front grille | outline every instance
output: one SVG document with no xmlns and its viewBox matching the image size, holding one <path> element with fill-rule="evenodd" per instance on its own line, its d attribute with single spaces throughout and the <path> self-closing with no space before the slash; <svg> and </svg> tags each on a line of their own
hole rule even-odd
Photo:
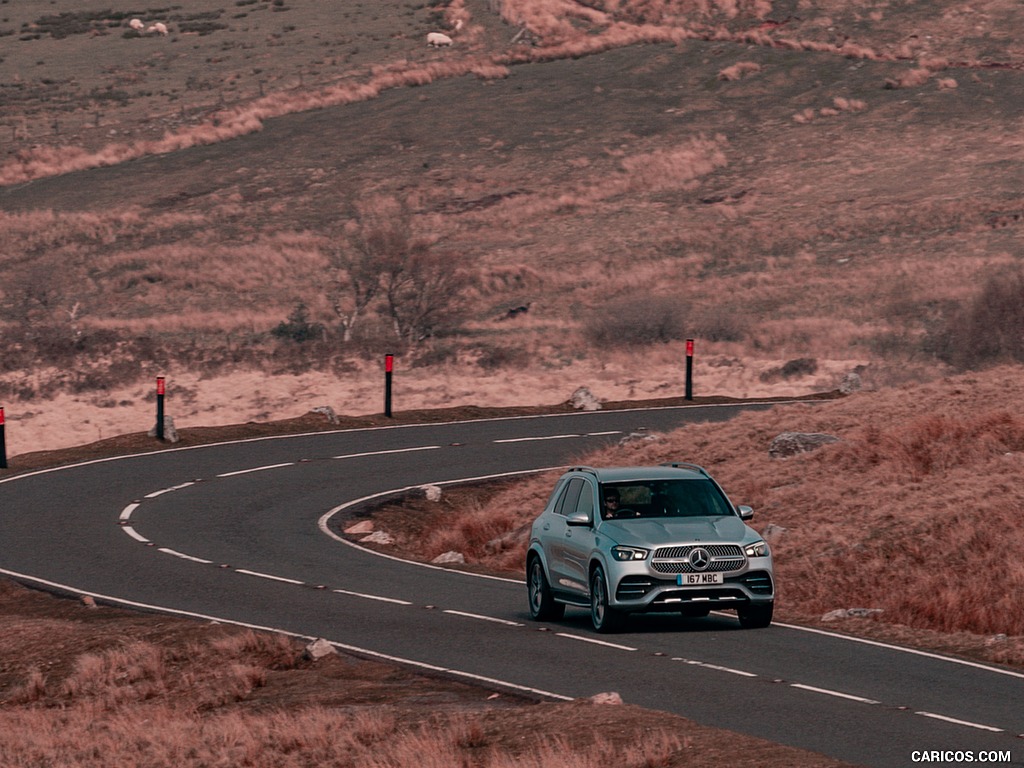
<svg viewBox="0 0 1024 768">
<path fill-rule="evenodd" d="M 656 571 L 662 573 L 691 573 L 695 571 L 687 560 L 693 549 L 700 547 L 708 551 L 711 557 L 711 564 L 702 572 L 726 572 L 740 569 L 745 565 L 746 559 L 739 545 L 702 545 L 698 544 L 663 548 L 656 550 L 652 559 L 652 568 Z"/>
</svg>

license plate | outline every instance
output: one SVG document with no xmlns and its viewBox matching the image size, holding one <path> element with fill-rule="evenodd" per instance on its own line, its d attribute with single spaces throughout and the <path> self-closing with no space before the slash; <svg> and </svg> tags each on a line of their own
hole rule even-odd
<svg viewBox="0 0 1024 768">
<path fill-rule="evenodd" d="M 723 574 L 718 572 L 712 573 L 685 573 L 677 574 L 677 585 L 682 586 L 709 585 L 723 584 Z"/>
</svg>

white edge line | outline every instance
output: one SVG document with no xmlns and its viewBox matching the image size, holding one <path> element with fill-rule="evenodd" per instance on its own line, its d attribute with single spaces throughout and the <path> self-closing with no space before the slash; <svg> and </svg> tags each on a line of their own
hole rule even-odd
<svg viewBox="0 0 1024 768">
<path fill-rule="evenodd" d="M 637 648 L 608 642 L 584 636 L 574 635 L 576 634 L 557 632 L 556 636 L 602 646 L 620 650 L 634 652 L 638 650 Z"/>
<path fill-rule="evenodd" d="M 780 400 L 776 401 L 761 401 L 658 406 L 643 408 L 540 414 L 525 416 L 509 416 L 416 424 L 401 424 L 320 431 L 283 435 L 272 435 L 165 449 L 134 454 L 125 454 L 25 472 L 0 479 L 0 484 L 35 476 L 108 462 L 149 457 L 160 454 L 207 449 L 215 447 L 268 441 L 307 438 L 313 436 L 417 428 L 447 426 L 461 424 L 544 419 L 566 417 L 581 417 L 633 412 L 638 413 L 671 410 L 694 410 L 733 407 L 743 408 L 821 402 L 812 400 Z"/>
<path fill-rule="evenodd" d="M 404 600 L 374 595 L 341 589 L 333 589 L 332 592 L 345 595 L 368 599 L 383 602 L 396 604 L 406 606 L 410 606 L 414 603 Z"/>
<path fill-rule="evenodd" d="M 122 530 L 131 537 L 136 540 L 142 543 L 150 543 L 149 539 L 146 538 L 134 530 L 134 528 L 128 525 L 122 526 Z"/>
<path fill-rule="evenodd" d="M 442 613 L 463 617 L 487 621 L 504 625 L 518 627 L 525 626 L 521 623 L 495 617 L 466 612 L 456 610 L 446 609 Z"/>
<path fill-rule="evenodd" d="M 854 695 L 841 692 L 798 683 L 793 683 L 791 687 L 816 693 L 818 693 L 866 704 L 876 705 L 881 702 L 870 699 Z"/>
<path fill-rule="evenodd" d="M 1003 729 L 995 727 L 958 719 L 933 713 L 918 710 L 915 714 L 933 719 L 986 731 L 999 733 L 1004 732 Z"/>
<path fill-rule="evenodd" d="M 259 572 L 243 569 L 236 569 L 235 573 L 252 576 L 269 580 L 296 585 L 304 585 L 304 582 L 297 580 Z"/>
<path fill-rule="evenodd" d="M 20 581 L 57 589 L 70 594 L 86 596 L 109 603 L 126 607 L 215 622 L 266 632 L 271 632 L 303 640 L 313 641 L 318 638 L 272 627 L 209 615 L 127 600 L 101 594 L 77 590 L 67 585 L 49 581 L 6 569 L 0 569 L 0 573 Z M 458 670 L 446 668 L 338 642 L 328 641 L 336 648 L 368 658 L 399 664 L 410 668 L 448 674 L 476 682 L 500 687 L 520 693 L 527 693 L 559 701 L 573 701 L 575 698 L 543 690 Z"/>
<path fill-rule="evenodd" d="M 523 580 L 486 574 L 477 574 L 427 563 L 414 561 L 369 549 L 334 533 L 329 527 L 329 522 L 334 516 L 348 508 L 379 498 L 395 495 L 422 488 L 432 483 L 420 483 L 415 485 L 384 491 L 346 502 L 327 511 L 318 519 L 318 526 L 323 534 L 334 540 L 364 552 L 386 559 L 428 569 L 509 583 L 522 584 Z M 470 478 L 442 481 L 431 484 L 440 486 L 540 473 L 565 468 L 561 466 L 494 474 Z"/>
<path fill-rule="evenodd" d="M 214 562 L 183 553 L 167 548 L 157 548 L 159 552 L 187 560 L 202 564 L 211 564 Z"/>
<path fill-rule="evenodd" d="M 295 462 L 286 462 L 283 463 L 252 468 L 223 473 L 216 475 L 217 478 L 225 478 L 252 473 L 294 466 Z"/>
<path fill-rule="evenodd" d="M 337 460 L 373 456 L 395 454 L 438 449 L 442 447 L 438 445 L 429 445 L 427 446 L 422 446 L 399 449 L 394 449 L 357 453 L 334 456 L 331 458 Z"/>
</svg>

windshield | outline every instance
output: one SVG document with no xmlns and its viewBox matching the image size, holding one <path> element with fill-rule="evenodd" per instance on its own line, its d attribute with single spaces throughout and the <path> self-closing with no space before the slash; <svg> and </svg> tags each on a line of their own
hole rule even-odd
<svg viewBox="0 0 1024 768">
<path fill-rule="evenodd" d="M 634 481 L 618 483 L 606 483 L 602 485 L 603 518 L 610 519 L 716 516 L 733 516 L 734 512 L 726 498 L 714 483 L 707 479 L 680 479 L 676 480 Z"/>
</svg>

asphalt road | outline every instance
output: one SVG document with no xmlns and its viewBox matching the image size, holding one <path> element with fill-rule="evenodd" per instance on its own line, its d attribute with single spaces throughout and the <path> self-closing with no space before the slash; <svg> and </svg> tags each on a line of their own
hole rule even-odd
<svg viewBox="0 0 1024 768">
<path fill-rule="evenodd" d="M 537 625 L 528 619 L 524 584 L 408 563 L 366 552 L 332 536 L 352 502 L 398 489 L 566 465 L 593 448 L 642 427 L 660 431 L 692 421 L 730 418 L 736 405 L 590 413 L 346 431 L 254 440 L 111 459 L 8 478 L 0 483 L 0 572 L 25 582 L 119 603 L 325 638 L 343 647 L 543 696 L 575 698 L 613 690 L 629 702 L 865 765 L 911 766 L 926 758 L 929 764 L 1024 764 L 1024 674 L 776 623 L 766 630 L 743 631 L 731 614 L 698 619 L 661 616 L 633 616 L 625 634 L 596 636 L 584 611 L 569 610 L 563 622 Z"/>
</svg>

